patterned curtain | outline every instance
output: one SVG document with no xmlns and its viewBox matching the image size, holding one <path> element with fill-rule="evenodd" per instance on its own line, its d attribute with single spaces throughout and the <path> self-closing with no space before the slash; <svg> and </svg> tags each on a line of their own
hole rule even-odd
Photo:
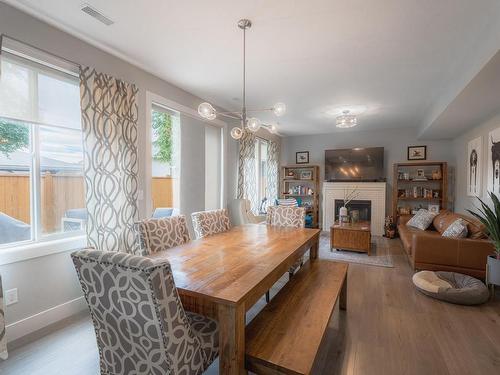
<svg viewBox="0 0 500 375">
<path fill-rule="evenodd" d="M 96 71 L 88 67 L 83 67 L 80 72 L 80 83 L 84 148 L 86 196 L 86 204 L 88 212 L 87 233 L 89 245 L 97 249 L 107 251 L 135 252 L 134 221 L 138 220 L 137 197 L 138 190 L 137 137 L 138 108 L 136 100 L 138 90 L 135 85 L 127 83 Z"/>
<path fill-rule="evenodd" d="M 267 171 L 268 205 L 274 205 L 273 201 L 279 197 L 278 187 L 279 185 L 279 143 L 272 141 L 268 141 L 268 148 Z"/>
<path fill-rule="evenodd" d="M 239 143 L 238 181 L 237 194 L 237 199 L 248 199 L 251 203 L 251 209 L 254 213 L 258 213 L 259 207 L 259 203 L 256 188 L 257 188 L 255 158 L 255 150 L 256 136 L 249 131 L 245 131 Z"/>
<path fill-rule="evenodd" d="M 0 275 L 0 358 L 4 360 L 8 358 L 7 346 L 7 342 L 5 326 L 5 318 L 3 298 L 3 295 L 2 280 Z"/>
</svg>

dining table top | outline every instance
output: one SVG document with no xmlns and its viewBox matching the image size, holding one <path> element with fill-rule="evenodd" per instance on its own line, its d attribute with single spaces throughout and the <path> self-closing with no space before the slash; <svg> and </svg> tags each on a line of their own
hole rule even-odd
<svg viewBox="0 0 500 375">
<path fill-rule="evenodd" d="M 260 283 L 272 273 L 279 269 L 281 265 L 289 263 L 296 260 L 297 252 L 312 241 L 318 241 L 319 229 L 301 228 L 288 228 L 278 227 L 261 224 L 246 224 L 233 227 L 229 231 L 201 238 L 167 250 L 147 256 L 156 261 L 167 259 L 171 266 L 176 287 L 184 294 L 206 298 L 218 303 L 239 304 Z"/>
</svg>

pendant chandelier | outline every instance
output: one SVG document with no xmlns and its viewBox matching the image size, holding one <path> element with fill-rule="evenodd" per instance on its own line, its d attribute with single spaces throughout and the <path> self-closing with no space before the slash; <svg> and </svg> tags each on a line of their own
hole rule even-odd
<svg viewBox="0 0 500 375">
<path fill-rule="evenodd" d="M 286 111 L 286 105 L 283 103 L 277 103 L 271 108 L 255 110 L 248 110 L 246 107 L 246 30 L 250 28 L 252 25 L 251 21 L 247 19 L 242 19 L 238 21 L 238 27 L 243 30 L 243 88 L 242 93 L 243 103 L 241 111 L 233 112 L 217 112 L 215 108 L 209 103 L 205 102 L 200 104 L 198 107 L 198 112 L 200 116 L 208 120 L 214 120 L 219 115 L 230 118 L 239 120 L 241 124 L 240 127 L 234 127 L 230 133 L 232 138 L 238 140 L 244 135 L 245 128 L 252 132 L 256 132 L 262 127 L 273 133 L 276 132 L 276 126 L 273 124 L 265 124 L 255 117 L 247 117 L 251 113 L 269 111 L 273 112 L 277 117 L 284 115 Z"/>
<path fill-rule="evenodd" d="M 341 128 L 349 128 L 353 127 L 357 125 L 357 119 L 355 115 L 350 114 L 350 111 L 346 110 L 344 110 L 342 115 L 338 116 L 336 119 L 336 127 Z"/>
</svg>

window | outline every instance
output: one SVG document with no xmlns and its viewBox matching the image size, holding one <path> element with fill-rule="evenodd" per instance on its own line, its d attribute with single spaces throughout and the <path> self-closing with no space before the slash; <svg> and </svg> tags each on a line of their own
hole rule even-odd
<svg viewBox="0 0 500 375">
<path fill-rule="evenodd" d="M 180 116 L 178 112 L 169 109 L 158 104 L 153 103 L 151 111 L 151 121 L 152 181 L 151 188 L 154 216 L 169 216 L 174 215 L 178 212 L 179 204 L 178 193 L 179 173 L 179 138 Z"/>
<path fill-rule="evenodd" d="M 80 96 L 78 76 L 55 68 L 53 64 L 47 65 L 41 63 L 39 58 L 20 57 L 14 53 L 8 53 L 3 50 L 1 61 L 0 90 L 0 246 L 9 246 L 22 241 L 37 241 L 81 234 L 85 226 L 87 214 L 85 209 L 82 138 L 80 118 Z"/>
<path fill-rule="evenodd" d="M 265 213 L 266 206 L 271 203 L 266 201 L 269 199 L 268 194 L 268 180 L 267 176 L 268 172 L 268 143 L 265 139 L 257 138 L 255 144 L 255 149 L 256 171 L 257 179 L 256 177 L 257 185 L 256 190 L 258 195 L 259 203 L 259 213 Z"/>
</svg>

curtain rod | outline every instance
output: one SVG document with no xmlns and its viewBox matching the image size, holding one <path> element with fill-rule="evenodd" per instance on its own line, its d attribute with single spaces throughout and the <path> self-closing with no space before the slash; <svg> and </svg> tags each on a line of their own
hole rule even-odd
<svg viewBox="0 0 500 375">
<path fill-rule="evenodd" d="M 66 58 L 62 57 L 51 52 L 22 41 L 6 34 L 0 34 L 0 54 L 2 49 L 4 41 L 4 38 L 8 40 L 9 39 L 15 42 L 28 47 L 32 49 L 34 49 L 50 56 L 63 61 L 66 63 L 73 65 L 76 67 L 81 68 L 81 64 L 75 62 Z"/>
</svg>

